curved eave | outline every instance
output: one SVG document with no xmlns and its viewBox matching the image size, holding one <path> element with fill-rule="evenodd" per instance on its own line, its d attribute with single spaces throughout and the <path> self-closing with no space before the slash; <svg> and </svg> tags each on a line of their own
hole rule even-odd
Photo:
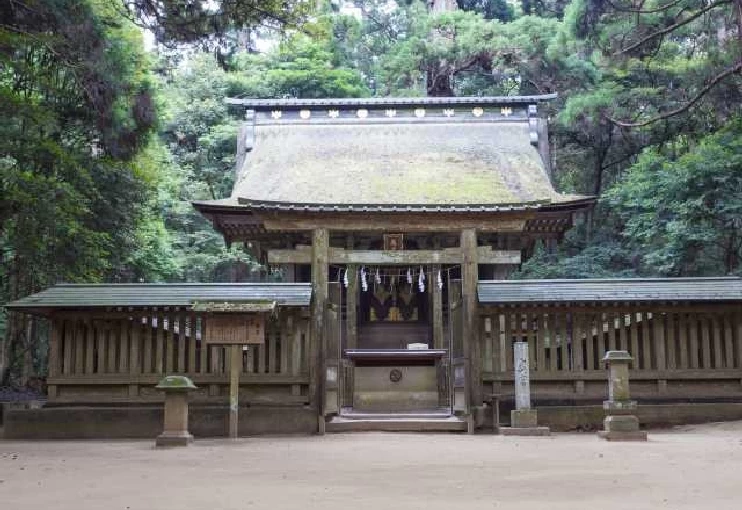
<svg viewBox="0 0 742 510">
<path fill-rule="evenodd" d="M 238 199 L 239 206 L 232 203 L 226 204 L 220 201 L 193 202 L 193 206 L 200 212 L 206 214 L 244 212 L 298 212 L 321 213 L 468 213 L 521 212 L 528 211 L 542 211 L 565 212 L 583 210 L 593 207 L 597 199 L 593 197 L 581 197 L 577 199 L 556 203 L 543 201 L 511 204 L 440 204 L 436 205 L 426 204 L 333 204 L 303 203 Z"/>
</svg>

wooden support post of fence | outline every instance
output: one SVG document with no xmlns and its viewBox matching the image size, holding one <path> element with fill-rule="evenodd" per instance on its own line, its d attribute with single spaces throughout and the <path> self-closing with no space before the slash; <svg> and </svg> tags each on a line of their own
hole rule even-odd
<svg viewBox="0 0 742 510">
<path fill-rule="evenodd" d="M 51 322 L 51 328 L 48 355 L 48 377 L 51 379 L 56 378 L 60 373 L 60 366 L 59 359 L 60 345 L 62 338 L 62 332 L 63 322 L 56 318 L 52 318 Z M 54 400 L 57 396 L 57 387 L 54 383 L 47 386 L 47 395 L 49 400 Z"/>
<path fill-rule="evenodd" d="M 301 360 L 302 356 L 301 347 L 301 337 L 302 331 L 300 318 L 291 316 L 290 319 L 291 321 L 289 329 L 292 335 L 291 362 L 291 376 L 299 376 L 301 369 Z M 292 395 L 297 396 L 301 396 L 301 386 L 295 383 L 291 388 Z"/>
<path fill-rule="evenodd" d="M 238 419 L 239 381 L 239 377 L 242 365 L 242 345 L 230 345 L 230 369 L 229 406 L 229 437 L 235 440 L 238 436 Z"/>
<path fill-rule="evenodd" d="M 652 319 L 654 330 L 653 338 L 655 346 L 657 370 L 662 371 L 666 370 L 667 366 L 666 362 L 665 323 L 664 317 L 662 313 L 654 313 Z"/>
<path fill-rule="evenodd" d="M 138 313 L 134 313 L 130 330 L 131 334 L 129 346 L 130 351 L 129 356 L 130 357 L 128 366 L 129 370 L 129 379 L 128 396 L 135 399 L 139 394 L 139 387 L 136 381 L 140 373 L 140 340 L 142 328 L 142 318 Z"/>
</svg>

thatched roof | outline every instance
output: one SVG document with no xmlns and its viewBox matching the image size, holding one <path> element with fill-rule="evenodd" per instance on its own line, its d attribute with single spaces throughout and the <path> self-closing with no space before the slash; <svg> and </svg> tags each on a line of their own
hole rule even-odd
<svg viewBox="0 0 742 510">
<path fill-rule="evenodd" d="M 235 100 L 247 109 L 248 117 L 238 142 L 236 182 L 230 199 L 194 204 L 201 209 L 220 206 L 244 207 L 254 210 L 378 211 L 398 210 L 447 211 L 492 211 L 570 205 L 581 206 L 589 197 L 561 194 L 554 190 L 547 170 L 548 152 L 542 125 L 536 114 L 536 103 L 552 96 L 497 98 L 397 98 L 341 100 Z"/>
<path fill-rule="evenodd" d="M 409 205 L 517 204 L 533 202 L 556 203 L 577 199 L 554 192 L 537 148 L 530 144 L 527 122 L 512 123 L 490 123 L 269 125 L 256 127 L 255 149 L 247 155 L 238 173 L 233 195 L 239 202 L 264 201 L 324 204 L 390 204 Z"/>
</svg>

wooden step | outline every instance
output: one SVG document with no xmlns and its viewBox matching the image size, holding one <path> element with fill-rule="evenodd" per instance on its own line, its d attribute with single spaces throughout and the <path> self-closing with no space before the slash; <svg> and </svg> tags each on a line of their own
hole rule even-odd
<svg viewBox="0 0 742 510">
<path fill-rule="evenodd" d="M 326 426 L 326 432 L 351 432 L 374 431 L 399 432 L 458 432 L 467 430 L 467 422 L 463 419 L 453 416 L 432 416 L 401 414 L 387 414 L 373 413 L 364 417 L 356 416 L 351 417 L 343 416 L 334 417 Z"/>
<path fill-rule="evenodd" d="M 441 418 L 447 418 L 452 416 L 449 408 L 415 409 L 407 411 L 377 411 L 346 407 L 341 410 L 340 417 L 348 419 L 418 419 Z"/>
</svg>

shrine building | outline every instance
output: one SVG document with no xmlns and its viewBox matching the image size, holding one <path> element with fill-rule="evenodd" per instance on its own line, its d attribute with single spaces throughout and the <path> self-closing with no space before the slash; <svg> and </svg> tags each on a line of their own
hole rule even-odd
<svg viewBox="0 0 742 510">
<path fill-rule="evenodd" d="M 742 280 L 734 278 L 593 280 L 507 280 L 539 245 L 553 251 L 567 230 L 589 213 L 597 198 L 556 192 L 553 181 L 547 122 L 538 107 L 554 95 L 497 97 L 229 100 L 246 114 L 237 145 L 235 186 L 229 198 L 193 203 L 230 245 L 239 244 L 283 280 L 279 283 L 59 285 L 8 305 L 9 309 L 50 318 L 48 400 L 43 408 L 7 412 L 7 437 L 154 437 L 161 424 L 162 395 L 153 388 L 164 375 L 188 375 L 198 388 L 191 396 L 191 427 L 194 435 L 224 435 L 229 385 L 228 342 L 242 344 L 239 371 L 240 433 L 317 433 L 359 430 L 432 430 L 473 431 L 493 426 L 492 403 L 513 407 L 513 343 L 528 342 L 532 398 L 544 423 L 558 429 L 592 426 L 602 418 L 599 403 L 605 399 L 606 373 L 600 361 L 607 349 L 630 351 L 633 395 L 641 402 L 674 406 L 677 421 L 701 411 L 716 417 L 742 417 L 742 408 L 723 404 L 742 399 Z M 712 406 L 703 411 L 686 406 L 702 402 Z"/>
</svg>

